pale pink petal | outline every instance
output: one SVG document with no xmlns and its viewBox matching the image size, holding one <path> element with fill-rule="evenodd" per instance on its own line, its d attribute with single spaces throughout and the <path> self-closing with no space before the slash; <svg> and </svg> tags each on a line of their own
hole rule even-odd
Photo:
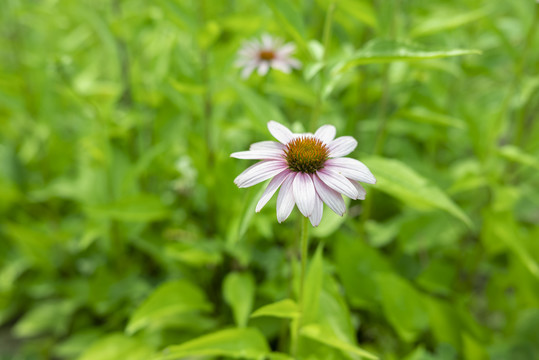
<svg viewBox="0 0 539 360">
<path fill-rule="evenodd" d="M 296 47 L 294 43 L 287 43 L 285 44 L 277 50 L 277 52 L 278 56 L 282 57 L 286 57 L 293 53 L 295 51 Z"/>
<path fill-rule="evenodd" d="M 334 212 L 341 216 L 345 213 L 346 209 L 345 203 L 340 193 L 327 186 L 326 184 L 315 175 L 312 177 L 316 192 L 322 201 L 328 205 Z"/>
<path fill-rule="evenodd" d="M 351 153 L 355 149 L 357 145 L 357 141 L 353 137 L 349 136 L 344 136 L 336 139 L 332 141 L 329 145 L 329 152 L 330 150 L 329 156 L 333 158 L 338 157 L 345 156 Z"/>
<path fill-rule="evenodd" d="M 315 202 L 312 214 L 309 218 L 310 221 L 313 226 L 316 227 L 319 225 L 323 215 L 323 203 L 321 199 L 317 196 L 315 196 Z"/>
<path fill-rule="evenodd" d="M 270 182 L 264 192 L 258 203 L 257 203 L 255 211 L 258 212 L 264 207 L 284 181 L 291 173 L 290 171 L 283 171 L 274 177 Z"/>
<path fill-rule="evenodd" d="M 246 65 L 241 72 L 241 75 L 240 75 L 243 79 L 247 79 L 258 65 L 255 63 L 252 64 Z"/>
<path fill-rule="evenodd" d="M 235 152 L 230 155 L 230 157 L 241 159 L 255 159 L 259 160 L 270 159 L 282 159 L 282 150 L 252 150 L 254 151 L 249 151 Z"/>
<path fill-rule="evenodd" d="M 261 38 L 262 40 L 262 44 L 265 49 L 269 49 L 273 48 L 273 37 L 267 34 L 263 34 Z"/>
<path fill-rule="evenodd" d="M 374 176 L 365 164 L 355 159 L 349 158 L 337 158 L 333 159 L 328 159 L 325 164 L 325 168 L 330 168 L 335 171 L 350 179 L 370 184 L 375 184 L 376 180 Z"/>
<path fill-rule="evenodd" d="M 268 129 L 273 136 L 280 142 L 283 144 L 287 144 L 288 142 L 294 138 L 294 135 L 288 128 L 281 124 L 273 120 L 268 122 Z"/>
<path fill-rule="evenodd" d="M 315 198 L 316 194 L 312 180 L 310 175 L 303 173 L 299 172 L 296 176 L 293 183 L 293 192 L 296 204 L 297 204 L 298 208 L 303 215 L 307 217 L 311 215 L 314 207 Z"/>
<path fill-rule="evenodd" d="M 277 70 L 281 71 L 288 74 L 289 73 L 291 72 L 291 68 L 285 61 L 279 60 L 273 60 L 271 63 L 271 67 L 272 67 Z"/>
<path fill-rule="evenodd" d="M 301 62 L 294 58 L 289 58 L 285 60 L 287 61 L 287 63 L 293 68 L 297 69 L 301 68 L 302 64 Z"/>
<path fill-rule="evenodd" d="M 328 144 L 333 140 L 336 134 L 336 128 L 332 125 L 323 125 L 315 132 L 314 136 L 325 143 Z"/>
<path fill-rule="evenodd" d="M 272 141 L 263 141 L 251 144 L 249 149 L 252 150 L 257 150 L 276 151 L 283 151 L 284 145 L 278 142 Z"/>
<path fill-rule="evenodd" d="M 262 76 L 266 75 L 270 68 L 269 62 L 265 61 L 261 61 L 258 67 L 258 69 L 257 71 L 260 76 Z"/>
<path fill-rule="evenodd" d="M 364 200 L 365 200 L 366 192 L 366 191 L 361 184 L 356 181 L 351 180 L 350 182 L 355 186 L 358 191 L 358 197 L 355 199 Z"/>
<path fill-rule="evenodd" d="M 328 186 L 336 191 L 345 195 L 353 199 L 356 199 L 358 195 L 358 191 L 351 183 L 347 178 L 331 169 L 323 168 L 317 172 L 318 177 Z"/>
<path fill-rule="evenodd" d="M 252 186 L 268 179 L 274 176 L 287 169 L 287 163 L 283 160 L 267 160 L 256 163 L 248 168 L 237 177 L 234 182 L 239 188 L 243 188 Z"/>
<path fill-rule="evenodd" d="M 277 202 L 277 209 L 276 207 L 278 223 L 280 223 L 287 219 L 293 209 L 295 204 L 293 192 L 293 181 L 295 177 L 295 173 L 290 173 L 282 184 L 278 195 Z"/>
</svg>

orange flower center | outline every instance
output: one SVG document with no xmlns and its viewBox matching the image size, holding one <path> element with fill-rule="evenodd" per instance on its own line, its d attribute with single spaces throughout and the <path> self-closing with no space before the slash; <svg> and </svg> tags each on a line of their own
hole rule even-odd
<svg viewBox="0 0 539 360">
<path fill-rule="evenodd" d="M 321 140 L 308 136 L 303 136 L 294 139 L 287 144 L 284 151 L 285 153 L 285 159 L 287 162 L 289 169 L 295 172 L 309 173 L 311 174 L 323 168 L 325 162 L 329 157 L 329 149 Z"/>
<path fill-rule="evenodd" d="M 275 52 L 271 50 L 263 50 L 259 52 L 259 59 L 261 60 L 265 60 L 267 61 L 275 59 Z"/>
</svg>

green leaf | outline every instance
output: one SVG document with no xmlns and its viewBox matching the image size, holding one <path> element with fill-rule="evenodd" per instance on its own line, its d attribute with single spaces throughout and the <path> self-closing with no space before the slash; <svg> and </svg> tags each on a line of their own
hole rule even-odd
<svg viewBox="0 0 539 360">
<path fill-rule="evenodd" d="M 39 335 L 46 332 L 52 332 L 57 335 L 61 335 L 68 331 L 71 316 L 76 309 L 76 305 L 74 301 L 68 300 L 62 301 L 51 301 L 39 303 L 30 309 L 16 324 L 13 330 L 15 335 L 20 338 L 31 337 Z"/>
<path fill-rule="evenodd" d="M 120 359 L 139 360 L 146 360 L 151 358 L 155 353 L 152 349 L 147 346 L 144 342 L 137 339 L 128 337 L 122 334 L 112 334 L 97 341 L 84 352 L 77 360 L 93 360 L 97 359 L 102 360 L 116 360 Z"/>
<path fill-rule="evenodd" d="M 457 28 L 474 22 L 486 16 L 491 12 L 487 9 L 484 8 L 464 13 L 449 14 L 445 11 L 438 16 L 434 15 L 430 16 L 410 31 L 410 37 L 416 37 L 425 36 Z"/>
<path fill-rule="evenodd" d="M 377 308 L 380 303 L 380 299 L 378 285 L 375 276 L 378 273 L 391 271 L 391 267 L 388 262 L 378 251 L 367 244 L 367 243 L 356 238 L 341 236 L 338 239 L 335 249 L 334 262 L 336 265 L 339 276 L 344 286 L 346 296 L 353 305 L 363 308 Z M 358 279 L 361 279 L 361 286 L 358 286 Z"/>
<path fill-rule="evenodd" d="M 371 157 L 364 160 L 377 179 L 376 189 L 387 193 L 390 195 L 399 199 L 409 206 L 421 209 L 438 209 L 443 210 L 461 220 L 472 229 L 473 224 L 467 215 L 440 189 L 418 174 L 412 169 L 405 164 L 398 160 L 378 157 Z"/>
<path fill-rule="evenodd" d="M 233 328 L 215 332 L 186 342 L 180 345 L 168 347 L 165 351 L 167 353 L 155 359 L 162 360 L 171 360 L 191 357 L 212 356 L 222 356 L 235 358 L 252 359 L 257 360 L 267 355 L 270 351 L 269 347 L 264 337 L 257 329 L 251 328 Z"/>
<path fill-rule="evenodd" d="M 252 317 L 268 316 L 272 317 L 287 318 L 298 318 L 300 315 L 300 311 L 298 306 L 296 302 L 290 299 L 285 299 L 280 301 L 270 304 L 263 306 L 255 311 L 251 316 Z"/>
<path fill-rule="evenodd" d="M 252 309 L 255 293 L 255 283 L 254 278 L 251 273 L 247 272 L 241 273 L 234 272 L 227 275 L 224 281 L 223 288 L 223 293 L 225 301 L 230 305 L 233 311 L 235 322 L 238 327 L 245 327 Z"/>
<path fill-rule="evenodd" d="M 458 129 L 462 129 L 466 128 L 466 124 L 463 120 L 459 119 L 443 114 L 436 113 L 432 111 L 422 107 L 414 107 L 407 110 L 403 110 L 398 113 L 404 117 L 421 123 L 425 123 L 435 125 L 458 128 Z"/>
<path fill-rule="evenodd" d="M 386 318 L 404 341 L 411 342 L 415 340 L 421 332 L 425 330 L 428 324 L 428 319 L 425 310 L 425 305 L 421 296 L 408 282 L 396 275 L 389 273 L 383 273 L 376 276 L 381 296 L 382 307 Z"/>
<path fill-rule="evenodd" d="M 378 357 L 362 349 L 357 346 L 344 341 L 334 336 L 332 332 L 316 324 L 311 324 L 306 326 L 302 327 L 301 331 L 301 335 L 329 346 L 337 349 L 345 353 L 351 353 L 370 359 L 378 359 Z"/>
<path fill-rule="evenodd" d="M 498 153 L 503 157 L 509 160 L 528 166 L 532 167 L 539 170 L 539 162 L 536 157 L 525 152 L 517 146 L 511 145 L 506 145 L 499 149 L 498 148 Z"/>
<path fill-rule="evenodd" d="M 347 60 L 339 67 L 335 70 L 342 72 L 359 65 L 387 63 L 397 61 L 413 61 L 451 57 L 465 55 L 480 54 L 481 52 L 477 50 L 467 49 L 452 49 L 448 50 L 438 49 L 430 49 L 414 43 L 401 41 L 380 39 L 375 39 L 366 44 L 363 48 L 357 51 L 351 58 Z"/>
<path fill-rule="evenodd" d="M 205 295 L 199 287 L 186 280 L 182 279 L 175 281 L 166 283 L 162 285 L 153 292 L 132 315 L 126 329 L 127 334 L 131 334 L 143 328 L 154 327 L 158 327 L 171 318 L 186 313 L 211 310 L 212 306 L 206 299 Z"/>
<path fill-rule="evenodd" d="M 122 221 L 139 222 L 146 222 L 153 221 L 165 218 L 169 215 L 169 210 L 157 196 L 147 194 L 123 199 L 112 203 L 99 205 L 89 206 L 85 209 L 90 216 L 111 218 Z"/>
<path fill-rule="evenodd" d="M 483 226 L 484 230 L 481 234 L 481 239 L 487 249 L 492 253 L 497 253 L 506 248 L 510 250 L 523 264 L 528 271 L 539 280 L 539 264 L 529 251 L 526 241 L 526 237 L 515 220 L 512 212 L 506 211 L 495 211 L 491 209 L 485 209 L 483 213 Z"/>
<path fill-rule="evenodd" d="M 337 2 L 335 17 L 337 21 L 340 16 L 350 16 L 359 21 L 375 29 L 379 28 L 378 27 L 378 22 L 374 8 L 370 1 L 360 0 L 340 0 Z"/>
</svg>

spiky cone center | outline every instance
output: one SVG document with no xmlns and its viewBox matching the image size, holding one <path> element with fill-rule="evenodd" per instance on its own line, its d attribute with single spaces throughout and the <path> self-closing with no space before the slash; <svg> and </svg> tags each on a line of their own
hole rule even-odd
<svg viewBox="0 0 539 360">
<path fill-rule="evenodd" d="M 272 60 L 276 58 L 276 55 L 274 51 L 272 50 L 261 50 L 259 53 L 259 59 L 261 60 L 265 60 L 267 61 Z"/>
<path fill-rule="evenodd" d="M 286 146 L 284 151 L 286 160 L 288 167 L 291 171 L 311 174 L 323 168 L 326 160 L 329 158 L 329 148 L 320 140 L 310 136 L 303 136 L 291 140 Z"/>
</svg>

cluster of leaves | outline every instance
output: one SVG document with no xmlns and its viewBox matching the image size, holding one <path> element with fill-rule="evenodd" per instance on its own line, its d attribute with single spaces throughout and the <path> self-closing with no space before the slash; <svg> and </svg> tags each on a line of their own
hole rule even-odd
<svg viewBox="0 0 539 360">
<path fill-rule="evenodd" d="M 539 358 L 539 177 L 539 128 L 533 116 L 539 111 L 539 40 L 534 32 L 539 22 L 539 6 L 533 1 L 488 2 L 479 0 L 433 1 L 302 0 L 232 1 L 121 0 L 53 1 L 7 0 L 0 13 L 0 359 L 172 359 L 205 356 L 211 358 L 288 359 L 289 327 L 303 313 L 298 357 L 312 359 L 348 359 L 371 358 L 421 360 Z M 379 181 L 366 189 L 368 200 L 351 202 L 344 218 L 326 212 L 322 224 L 312 232 L 311 255 L 302 308 L 296 303 L 298 215 L 277 226 L 272 202 L 256 216 L 257 189 L 238 190 L 232 180 L 247 166 L 229 157 L 230 152 L 246 150 L 251 142 L 269 139 L 264 125 L 273 119 L 303 131 L 324 123 L 334 124 L 341 134 L 359 138 L 359 152 L 353 155 L 367 164 Z M 289 75 L 275 72 L 241 82 L 233 63 L 242 41 L 265 32 L 295 41 L 304 69 Z"/>
</svg>

